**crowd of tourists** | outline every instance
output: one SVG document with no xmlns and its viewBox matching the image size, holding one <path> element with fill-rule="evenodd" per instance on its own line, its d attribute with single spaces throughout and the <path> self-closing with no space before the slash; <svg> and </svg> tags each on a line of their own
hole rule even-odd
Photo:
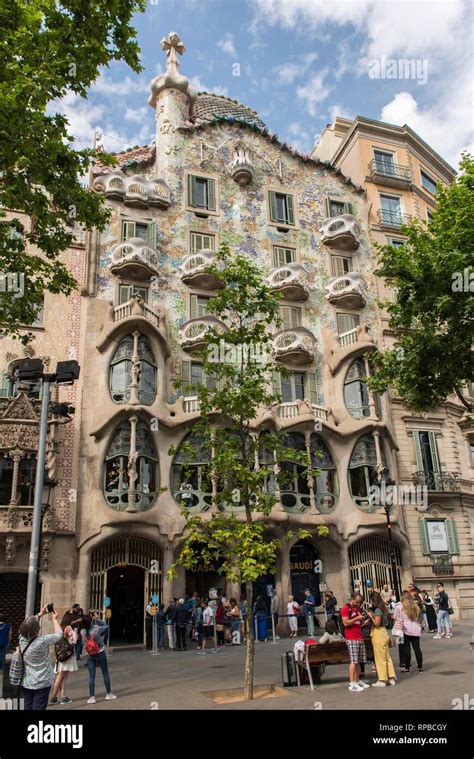
<svg viewBox="0 0 474 759">
<path fill-rule="evenodd" d="M 434 598 L 426 591 L 418 589 L 412 582 L 397 601 L 389 585 L 371 593 L 367 602 L 360 592 L 353 593 L 350 600 L 339 609 L 335 595 L 329 590 L 324 597 L 325 632 L 317 642 L 321 644 L 345 640 L 350 658 L 348 687 L 351 692 L 362 692 L 370 686 L 362 680 L 366 665 L 371 665 L 378 678 L 373 687 L 396 685 L 397 679 L 390 651 L 394 644 L 398 646 L 400 673 L 410 672 L 412 648 L 419 673 L 423 672 L 421 637 L 424 630 L 437 639 L 453 637 L 450 616 L 453 612 L 444 586 L 440 583 Z M 38 614 L 25 618 L 18 631 L 19 643 L 10 663 L 10 683 L 19 686 L 24 710 L 44 710 L 49 705 L 72 703 L 66 692 L 70 674 L 78 671 L 78 663 L 85 653 L 89 679 L 89 704 L 96 703 L 95 691 L 96 671 L 100 668 L 104 684 L 106 700 L 114 700 L 117 696 L 112 692 L 106 651 L 109 628 L 97 612 L 85 613 L 76 602 L 65 612 L 60 621 L 53 604 L 48 604 Z M 185 651 L 193 645 L 199 655 L 218 652 L 227 646 L 239 646 L 249 633 L 246 596 L 228 599 L 222 594 L 215 598 L 201 599 L 196 592 L 190 597 L 171 600 L 168 605 L 147 603 L 145 614 L 146 645 L 148 649 Z M 279 640 L 280 604 L 277 593 L 273 591 L 270 597 L 257 596 L 253 604 L 250 617 L 256 639 L 265 643 L 271 630 L 272 636 Z M 286 614 L 291 638 L 305 631 L 310 640 L 314 636 L 316 609 L 314 596 L 308 588 L 300 604 L 289 594 L 286 605 Z M 12 634 L 11 625 L 0 616 L 0 680 Z M 52 618 L 53 633 L 41 635 L 41 619 L 47 614 Z M 369 662 L 365 643 L 369 638 L 372 644 L 373 660 Z M 54 646 L 54 668 L 50 656 L 50 646 Z"/>
</svg>

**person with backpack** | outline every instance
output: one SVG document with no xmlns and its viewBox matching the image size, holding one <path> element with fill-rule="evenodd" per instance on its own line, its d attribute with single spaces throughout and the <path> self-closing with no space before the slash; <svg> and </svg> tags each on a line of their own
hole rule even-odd
<svg viewBox="0 0 474 759">
<path fill-rule="evenodd" d="M 29 616 L 24 620 L 19 629 L 19 645 L 13 656 L 10 666 L 10 681 L 12 685 L 20 685 L 20 693 L 25 711 L 47 709 L 50 690 L 55 677 L 53 669 L 50 661 L 49 648 L 63 638 L 63 632 L 58 620 L 58 614 L 54 610 L 54 606 L 50 604 L 42 609 L 37 615 Z M 40 619 L 47 614 L 52 615 L 54 633 L 40 636 Z"/>
<path fill-rule="evenodd" d="M 60 690 L 61 699 L 60 704 L 72 703 L 72 699 L 66 696 L 65 691 L 66 683 L 69 673 L 77 671 L 78 667 L 75 655 L 75 647 L 78 637 L 77 631 L 73 629 L 70 625 L 67 625 L 64 630 L 63 638 L 57 642 L 55 646 L 56 660 L 55 670 L 56 676 L 52 691 L 52 696 L 50 701 L 50 705 L 54 705 L 58 703 L 58 693 Z"/>
<path fill-rule="evenodd" d="M 387 684 L 392 685 L 396 685 L 396 680 L 394 666 L 389 652 L 390 636 L 387 630 L 387 626 L 389 622 L 390 615 L 380 593 L 376 592 L 372 592 L 370 598 L 371 608 L 367 609 L 368 616 L 372 622 L 370 634 L 374 652 L 376 671 L 377 669 L 378 682 L 371 684 L 375 687 L 385 687 Z"/>
<path fill-rule="evenodd" d="M 105 700 L 114 700 L 118 697 L 112 693 L 105 648 L 105 638 L 108 628 L 104 621 L 98 618 L 94 619 L 89 615 L 83 619 L 84 626 L 81 632 L 84 644 L 84 651 L 88 654 L 87 663 L 89 674 L 89 695 L 88 704 L 96 704 L 95 691 L 95 685 L 96 665 L 100 666 L 104 682 L 106 693 Z"/>
</svg>

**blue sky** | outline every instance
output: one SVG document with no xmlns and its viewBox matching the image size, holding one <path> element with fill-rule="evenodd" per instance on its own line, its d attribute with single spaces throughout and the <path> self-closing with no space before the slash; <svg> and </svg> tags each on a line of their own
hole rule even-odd
<svg viewBox="0 0 474 759">
<path fill-rule="evenodd" d="M 358 114 L 399 124 L 407 123 L 451 163 L 456 165 L 462 148 L 472 149 L 472 65 L 473 61 L 472 4 L 468 0 L 258 0 L 149 0 L 146 11 L 135 19 L 144 70 L 137 76 L 123 64 L 110 65 L 91 88 L 87 102 L 68 95 L 58 106 L 70 119 L 71 131 L 79 146 L 90 145 L 95 126 L 102 130 L 107 150 L 119 150 L 135 144 L 148 144 L 154 136 L 154 115 L 147 103 L 150 80 L 164 68 L 164 57 L 159 40 L 171 30 L 179 33 L 187 49 L 181 61 L 181 70 L 198 90 L 212 91 L 230 96 L 256 109 L 269 129 L 305 153 L 311 149 L 315 137 L 335 115 L 350 117 Z M 412 68 L 405 67 L 401 59 L 413 61 Z"/>
</svg>

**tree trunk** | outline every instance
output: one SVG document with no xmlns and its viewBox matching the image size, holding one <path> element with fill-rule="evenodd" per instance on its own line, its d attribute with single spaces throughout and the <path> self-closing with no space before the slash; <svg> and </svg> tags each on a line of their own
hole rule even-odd
<svg viewBox="0 0 474 759">
<path fill-rule="evenodd" d="M 246 591 L 247 609 L 247 629 L 246 654 L 244 684 L 244 692 L 245 700 L 252 700 L 254 696 L 254 655 L 255 643 L 252 614 L 252 583 L 247 583 Z"/>
</svg>

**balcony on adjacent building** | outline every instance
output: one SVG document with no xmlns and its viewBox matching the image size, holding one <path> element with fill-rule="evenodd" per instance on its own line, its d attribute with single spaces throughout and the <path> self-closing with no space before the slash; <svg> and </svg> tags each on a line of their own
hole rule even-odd
<svg viewBox="0 0 474 759">
<path fill-rule="evenodd" d="M 214 329 L 223 334 L 228 330 L 227 326 L 217 318 L 211 315 L 207 315 L 189 320 L 180 327 L 179 338 L 182 349 L 188 352 L 200 351 L 204 349 L 206 342 L 206 334 L 210 329 Z"/>
<path fill-rule="evenodd" d="M 446 472 L 436 473 L 432 472 L 416 471 L 413 475 L 413 482 L 415 486 L 425 486 L 429 491 L 442 492 L 460 492 L 461 488 L 458 473 Z"/>
<path fill-rule="evenodd" d="M 360 243 L 359 239 L 360 229 L 354 217 L 350 214 L 343 214 L 338 216 L 325 219 L 320 229 L 322 243 L 332 247 L 347 251 L 353 251 L 358 249 Z"/>
<path fill-rule="evenodd" d="M 372 179 L 379 184 L 404 189 L 408 189 L 412 181 L 412 172 L 410 167 L 401 165 L 387 161 L 383 161 L 378 159 L 373 159 L 369 165 L 369 174 Z"/>
<path fill-rule="evenodd" d="M 399 229 L 402 225 L 411 223 L 412 215 L 405 214 L 398 211 L 379 209 L 377 212 L 378 222 L 380 226 L 384 228 Z"/>
<path fill-rule="evenodd" d="M 305 301 L 309 296 L 309 286 L 305 269 L 301 264 L 292 262 L 272 269 L 267 280 L 269 286 L 273 292 L 280 293 L 285 300 L 296 302 L 299 301 Z"/>
<path fill-rule="evenodd" d="M 273 350 L 274 358 L 284 364 L 295 365 L 306 365 L 312 362 L 315 356 L 315 340 L 314 336 L 310 331 L 303 327 L 296 327 L 283 330 L 277 333 L 273 339 Z"/>
<path fill-rule="evenodd" d="M 182 282 L 187 286 L 205 290 L 215 290 L 222 287 L 223 284 L 216 275 L 205 270 L 214 262 L 215 256 L 215 251 L 208 249 L 204 249 L 187 256 L 180 268 L 182 273 L 181 276 Z"/>
<path fill-rule="evenodd" d="M 115 274 L 119 273 L 127 277 L 139 279 L 147 279 L 156 274 L 158 270 L 159 258 L 158 253 L 150 247 L 148 243 L 142 238 L 131 238 L 114 246 L 110 266 L 111 272 Z"/>
<path fill-rule="evenodd" d="M 363 277 L 358 273 L 354 272 L 350 272 L 345 275 L 331 278 L 325 288 L 326 292 L 326 298 L 330 304 L 336 307 L 351 309 L 361 309 L 365 304 L 364 289 L 365 283 Z"/>
</svg>

